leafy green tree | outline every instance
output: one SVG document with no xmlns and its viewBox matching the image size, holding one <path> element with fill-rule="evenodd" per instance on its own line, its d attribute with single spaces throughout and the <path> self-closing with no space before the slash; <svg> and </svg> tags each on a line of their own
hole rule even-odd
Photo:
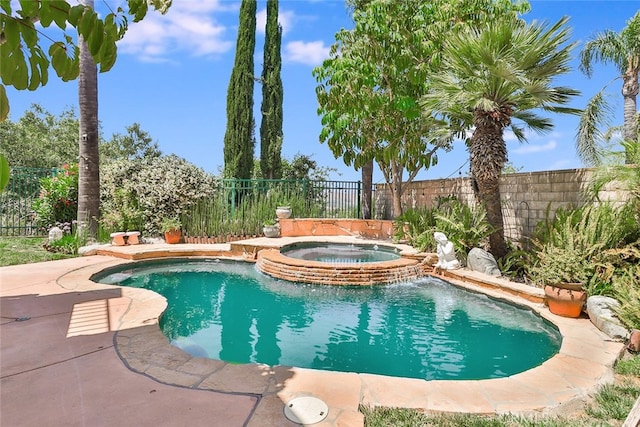
<svg viewBox="0 0 640 427">
<path fill-rule="evenodd" d="M 296 180 L 308 179 L 322 181 L 328 180 L 331 172 L 335 172 L 336 169 L 328 167 L 318 166 L 317 162 L 309 156 L 297 153 L 291 161 L 283 158 L 283 179 Z"/>
<path fill-rule="evenodd" d="M 135 160 L 150 159 L 160 157 L 162 153 L 157 142 L 153 141 L 152 137 L 146 131 L 142 130 L 139 123 L 134 123 L 127 127 L 125 135 L 117 133 L 113 134 L 111 140 L 105 142 L 100 145 L 100 152 L 101 162 L 110 161 L 121 159 Z"/>
<path fill-rule="evenodd" d="M 0 5 L 0 73 L 2 80 L 0 87 L 0 122 L 8 118 L 9 106 L 5 86 L 12 86 L 19 90 L 35 90 L 48 82 L 48 72 L 50 64 L 61 79 L 67 81 L 75 79 L 79 75 L 80 49 L 74 42 L 74 37 L 65 32 L 72 29 L 87 42 L 87 46 L 95 63 L 100 65 L 100 72 L 107 72 L 115 62 L 117 54 L 116 42 L 122 38 L 127 31 L 129 18 L 136 22 L 143 19 L 148 11 L 150 5 L 159 12 L 166 13 L 173 0 L 127 0 L 128 11 L 121 7 L 101 17 L 85 4 L 71 6 L 67 0 L 45 1 L 26 1 L 14 2 L 7 0 L 1 0 Z M 61 40 L 53 40 L 46 53 L 44 44 L 40 38 L 43 34 L 35 27 L 35 23 L 47 29 L 54 24 L 63 32 Z M 43 35 L 47 40 L 51 40 L 50 35 Z"/>
<path fill-rule="evenodd" d="M 371 0 L 354 2 L 354 29 L 338 31 L 329 59 L 313 71 L 318 84 L 316 89 L 323 126 L 319 141 L 327 143 L 336 157 L 341 157 L 345 163 L 359 169 L 374 160 L 378 165 L 393 195 L 393 212 L 395 217 L 402 212 L 401 195 L 420 170 L 437 163 L 436 151 L 440 148 L 449 150 L 453 135 L 428 116 L 422 116 L 417 100 L 428 92 L 430 75 L 438 70 L 444 41 L 451 33 L 467 26 L 528 10 L 528 2 L 516 3 L 487 0 L 442 0 L 426 2 L 416 0 L 402 1 Z M 409 174 L 405 182 L 404 171 Z"/>
<path fill-rule="evenodd" d="M 640 84 L 640 10 L 628 21 L 626 27 L 619 33 L 609 30 L 597 34 L 586 42 L 580 54 L 580 68 L 589 78 L 593 73 L 593 62 L 613 63 L 621 74 L 615 79 L 622 78 L 622 94 L 624 102 L 622 139 L 633 142 L 638 139 L 638 115 L 636 98 L 639 92 Z M 604 137 L 600 129 L 601 125 L 608 124 L 611 113 L 611 107 L 608 103 L 605 96 L 606 86 L 590 100 L 581 116 L 577 138 L 577 150 L 579 155 L 587 164 L 594 165 L 598 164 L 600 159 L 598 148 Z M 632 163 L 631 154 L 625 162 Z"/>
<path fill-rule="evenodd" d="M 247 179 L 251 177 L 255 141 L 254 130 L 255 124 L 253 116 L 254 64 L 255 33 L 256 27 L 256 0 L 242 0 L 239 18 L 239 25 L 234 65 L 231 75 L 227 95 L 227 124 L 224 139 L 224 178 L 232 178 Z"/>
<path fill-rule="evenodd" d="M 283 116 L 283 90 L 281 76 L 281 45 L 282 29 L 278 22 L 278 0 L 267 0 L 267 12 L 265 38 L 263 71 L 261 80 L 262 84 L 262 118 L 260 130 L 261 147 L 260 158 L 260 164 L 263 178 L 270 179 L 280 178 L 282 174 L 281 153 L 283 138 L 282 126 Z"/>
<path fill-rule="evenodd" d="M 78 150 L 79 120 L 74 109 L 70 107 L 61 112 L 58 116 L 53 115 L 38 104 L 33 104 L 18 121 L 13 122 L 10 118 L 0 123 L 0 153 L 4 154 L 12 166 L 47 168 L 59 167 L 64 164 L 78 163 Z M 157 143 L 152 138 L 138 123 L 134 123 L 126 128 L 126 134 L 114 133 L 109 141 L 105 141 L 101 133 L 99 137 L 100 141 L 99 147 L 101 163 L 122 159 L 146 159 L 158 157 L 162 154 Z"/>
<path fill-rule="evenodd" d="M 12 166 L 46 168 L 59 167 L 64 164 L 78 163 L 78 145 L 79 123 L 73 107 L 62 111 L 59 116 L 55 116 L 37 104 L 33 104 L 18 121 L 14 122 L 8 119 L 0 123 L 0 150 L 6 157 Z"/>
<path fill-rule="evenodd" d="M 449 36 L 445 43 L 445 56 L 440 73 L 431 76 L 430 92 L 423 96 L 422 104 L 428 117 L 437 114 L 445 118 L 453 128 L 459 131 L 474 130 L 466 143 L 469 151 L 472 178 L 477 186 L 477 197 L 487 210 L 487 219 L 495 230 L 490 236 L 490 251 L 499 259 L 507 253 L 504 235 L 499 184 L 500 175 L 507 161 L 507 150 L 503 135 L 506 128 L 510 128 L 520 141 L 525 141 L 524 126 L 541 133 L 552 129 L 552 120 L 539 115 L 537 111 L 578 114 L 579 110 L 563 107 L 579 92 L 571 88 L 553 85 L 553 78 L 569 71 L 570 53 L 574 45 L 569 43 L 569 30 L 566 25 L 568 19 L 564 18 L 550 26 L 545 23 L 525 24 L 521 21 L 510 20 L 484 27 L 470 29 Z"/>
</svg>

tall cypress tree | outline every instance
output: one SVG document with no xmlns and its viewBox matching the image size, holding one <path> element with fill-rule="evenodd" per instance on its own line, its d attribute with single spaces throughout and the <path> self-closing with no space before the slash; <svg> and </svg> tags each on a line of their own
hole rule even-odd
<svg viewBox="0 0 640 427">
<path fill-rule="evenodd" d="M 254 72 L 254 59 L 257 0 L 242 0 L 239 18 L 239 25 L 234 66 L 231 75 L 227 95 L 227 125 L 224 140 L 224 178 L 250 179 L 252 173 L 255 142 L 253 108 Z"/>
<path fill-rule="evenodd" d="M 262 77 L 262 104 L 261 108 L 262 116 L 260 131 L 261 146 L 260 161 L 260 166 L 263 178 L 274 179 L 281 178 L 282 174 L 281 152 L 283 136 L 282 128 L 283 116 L 283 90 L 281 76 L 281 45 L 282 29 L 278 22 L 278 0 L 267 0 L 267 14 L 265 35 L 264 58 Z"/>
</svg>

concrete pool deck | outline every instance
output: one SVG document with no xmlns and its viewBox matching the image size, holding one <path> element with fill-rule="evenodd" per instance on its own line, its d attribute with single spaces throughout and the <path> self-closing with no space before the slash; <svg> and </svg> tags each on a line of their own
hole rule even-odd
<svg viewBox="0 0 640 427">
<path fill-rule="evenodd" d="M 91 275 L 105 268 L 141 259 L 162 256 L 234 256 L 239 259 L 254 259 L 256 254 L 249 247 L 277 247 L 287 239 L 253 239 L 244 243 L 242 254 L 233 254 L 229 244 L 136 245 L 104 248 L 101 254 L 65 260 L 0 268 L 0 425 L 49 426 L 145 425 L 294 426 L 284 415 L 284 404 L 294 397 L 313 396 L 325 401 L 329 408 L 327 418 L 316 426 L 362 426 L 364 418 L 358 410 L 359 405 L 419 408 L 426 411 L 482 413 L 556 414 L 570 412 L 603 384 L 613 382 L 612 366 L 624 350 L 623 344 L 609 339 L 586 318 L 568 319 L 553 315 L 541 304 L 516 291 L 502 292 L 499 286 L 481 286 L 482 278 L 446 277 L 452 283 L 527 306 L 555 324 L 564 337 L 559 353 L 538 367 L 507 378 L 485 380 L 431 381 L 366 374 L 332 372 L 292 367 L 251 364 L 235 365 L 216 360 L 193 357 L 170 345 L 159 329 L 157 321 L 166 306 L 164 298 L 146 290 L 98 284 L 90 281 Z"/>
</svg>

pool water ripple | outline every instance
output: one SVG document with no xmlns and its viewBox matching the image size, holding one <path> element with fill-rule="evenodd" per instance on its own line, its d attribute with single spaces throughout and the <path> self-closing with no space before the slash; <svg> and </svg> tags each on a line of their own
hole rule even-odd
<svg viewBox="0 0 640 427">
<path fill-rule="evenodd" d="M 119 283 L 126 286 L 143 287 L 159 293 L 168 299 L 168 308 L 161 321 L 161 328 L 173 344 L 194 355 L 238 363 L 260 363 L 427 379 L 473 379 L 505 377 L 537 366 L 558 352 L 561 339 L 556 327 L 529 310 L 459 289 L 441 280 L 427 278 L 404 284 L 357 287 L 306 285 L 275 279 L 262 274 L 249 264 L 225 261 L 166 261 L 147 262 L 113 271 L 98 280 L 104 283 Z"/>
</svg>

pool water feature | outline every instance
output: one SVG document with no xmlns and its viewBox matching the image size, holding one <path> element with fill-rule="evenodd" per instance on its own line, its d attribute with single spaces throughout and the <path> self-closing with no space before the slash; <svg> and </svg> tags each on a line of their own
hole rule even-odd
<svg viewBox="0 0 640 427">
<path fill-rule="evenodd" d="M 256 263 L 258 270 L 273 277 L 295 282 L 304 283 L 338 285 L 369 285 L 416 280 L 424 275 L 423 266 L 420 261 L 414 258 L 401 257 L 401 253 L 395 246 L 358 244 L 303 242 L 284 246 L 279 250 L 275 249 L 261 250 L 258 254 Z"/>
<path fill-rule="evenodd" d="M 214 358 L 234 363 L 259 363 L 427 379 L 477 379 L 505 377 L 538 366 L 559 351 L 561 336 L 554 326 L 529 310 L 460 289 L 439 279 L 426 278 L 410 283 L 365 287 L 302 285 L 267 277 L 247 263 L 215 260 L 164 260 L 143 262 L 108 270 L 92 279 L 96 281 L 150 289 L 168 298 L 168 308 L 161 320 L 161 328 L 172 344 L 195 356 Z"/>
<path fill-rule="evenodd" d="M 305 242 L 301 242 L 283 246 L 279 252 L 285 256 L 302 260 L 313 261 L 335 264 L 353 264 L 378 262 L 395 260 L 400 258 L 399 250 L 397 248 L 374 244 L 348 244 Z"/>
</svg>

